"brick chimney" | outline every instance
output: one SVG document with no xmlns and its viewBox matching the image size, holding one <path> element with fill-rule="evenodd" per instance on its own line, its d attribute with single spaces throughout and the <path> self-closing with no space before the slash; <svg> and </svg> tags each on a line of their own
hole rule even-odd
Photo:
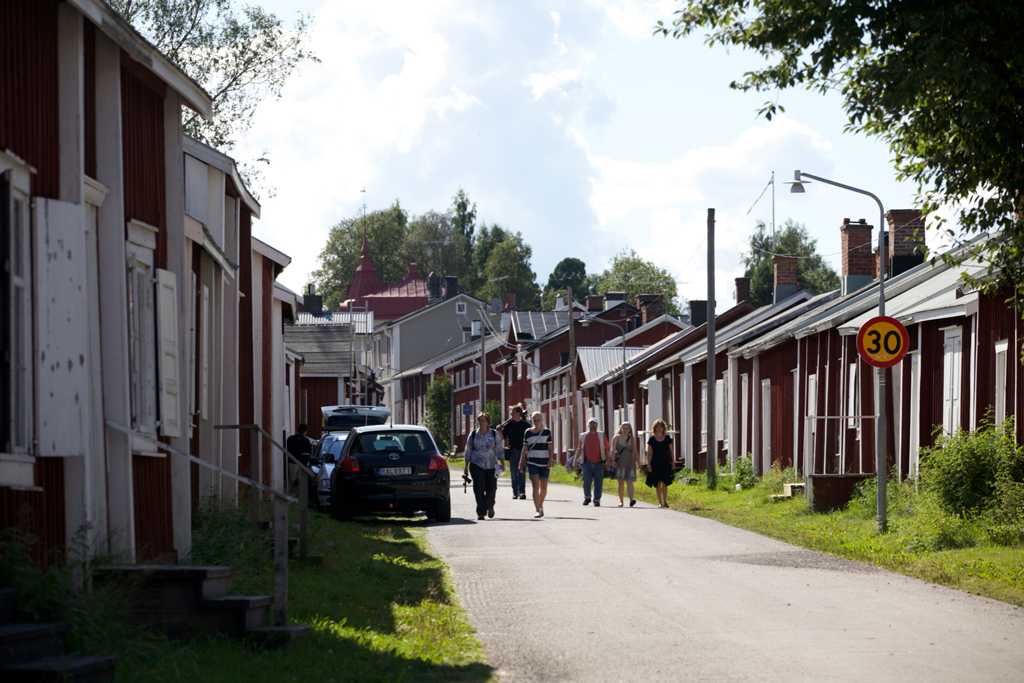
<svg viewBox="0 0 1024 683">
<path fill-rule="evenodd" d="M 409 278 L 420 277 L 420 264 L 416 263 L 409 263 L 409 273 L 404 277 Z"/>
<path fill-rule="evenodd" d="M 874 278 L 876 264 L 872 248 L 871 237 L 873 226 L 866 224 L 865 218 L 852 223 L 849 218 L 844 218 L 841 230 L 842 266 L 841 289 L 841 294 L 845 296 L 871 283 Z"/>
<path fill-rule="evenodd" d="M 750 293 L 751 279 L 747 277 L 739 277 L 735 279 L 736 295 L 736 303 L 738 304 L 746 301 L 750 301 Z"/>
<path fill-rule="evenodd" d="M 590 295 L 586 297 L 586 307 L 588 312 L 599 312 L 604 310 L 604 299 L 603 295 Z"/>
<path fill-rule="evenodd" d="M 707 300 L 690 300 L 689 302 L 690 324 L 696 327 L 705 324 L 707 321 Z"/>
<path fill-rule="evenodd" d="M 641 294 L 637 296 L 637 308 L 641 311 L 642 323 L 645 325 L 664 314 L 664 299 L 662 294 Z"/>
<path fill-rule="evenodd" d="M 891 249 L 890 260 L 891 266 L 890 277 L 894 277 L 924 262 L 923 248 L 925 244 L 925 217 L 918 209 L 895 209 L 887 212 L 886 217 L 890 238 L 887 246 Z"/>
<path fill-rule="evenodd" d="M 781 255 L 776 255 L 773 257 L 774 265 L 774 303 L 778 303 L 797 293 L 797 272 L 798 260 L 795 256 Z"/>
</svg>

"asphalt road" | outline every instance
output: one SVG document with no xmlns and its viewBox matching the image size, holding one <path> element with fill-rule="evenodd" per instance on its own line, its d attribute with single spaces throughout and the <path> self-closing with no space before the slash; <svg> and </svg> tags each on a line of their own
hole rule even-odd
<svg viewBox="0 0 1024 683">
<path fill-rule="evenodd" d="M 451 566 L 455 588 L 502 681 L 872 681 L 1011 681 L 1024 682 L 1024 609 L 884 571 L 868 565 L 798 548 L 712 521 L 638 502 L 636 508 L 617 508 L 617 496 L 605 495 L 602 508 L 583 507 L 579 488 L 551 485 L 544 519 L 534 521 L 532 500 L 512 501 L 507 477 L 499 483 L 495 518 L 477 522 L 472 495 L 453 488 L 453 519 L 450 525 L 430 525 L 431 549 Z"/>
</svg>

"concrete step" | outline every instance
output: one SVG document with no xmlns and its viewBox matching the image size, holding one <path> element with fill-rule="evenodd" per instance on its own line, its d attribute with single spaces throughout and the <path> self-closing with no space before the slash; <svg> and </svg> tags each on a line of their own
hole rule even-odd
<svg viewBox="0 0 1024 683">
<path fill-rule="evenodd" d="M 0 625 L 13 623 L 15 619 L 17 604 L 17 594 L 15 589 L 11 588 L 0 589 Z"/>
<path fill-rule="evenodd" d="M 250 630 L 246 635 L 249 640 L 261 643 L 270 647 L 288 647 L 292 641 L 307 635 L 312 632 L 311 627 L 299 625 L 290 625 L 288 626 L 266 626 Z"/>
<path fill-rule="evenodd" d="M 40 623 L 8 624 L 0 626 L 0 668 L 29 662 L 39 659 L 58 657 L 63 653 L 68 624 L 61 622 L 55 623 Z"/>
<path fill-rule="evenodd" d="M 72 655 L 44 659 L 0 668 L 0 672 L 5 683 L 105 683 L 113 680 L 115 665 L 117 660 L 116 656 L 85 656 Z"/>
<path fill-rule="evenodd" d="M 804 495 L 805 491 L 805 483 L 788 483 L 784 485 L 784 493 L 789 496 Z"/>
</svg>

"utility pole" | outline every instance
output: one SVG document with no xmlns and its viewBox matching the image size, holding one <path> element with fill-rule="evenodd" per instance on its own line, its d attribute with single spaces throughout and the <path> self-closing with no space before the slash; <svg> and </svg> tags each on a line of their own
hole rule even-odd
<svg viewBox="0 0 1024 683">
<path fill-rule="evenodd" d="M 715 309 L 715 243 L 714 239 L 715 209 L 709 207 L 707 215 L 707 273 L 708 277 L 707 324 L 707 345 L 706 418 L 707 437 L 706 442 L 706 469 L 708 490 L 716 489 L 716 470 L 717 460 L 716 417 L 716 378 L 715 348 L 716 344 Z"/>
<path fill-rule="evenodd" d="M 570 439 L 570 444 L 574 444 L 577 433 L 575 429 L 576 405 L 576 376 L 577 354 L 575 335 L 574 303 L 572 287 L 567 287 L 569 338 L 569 395 L 567 403 L 569 418 L 568 428 Z"/>
</svg>

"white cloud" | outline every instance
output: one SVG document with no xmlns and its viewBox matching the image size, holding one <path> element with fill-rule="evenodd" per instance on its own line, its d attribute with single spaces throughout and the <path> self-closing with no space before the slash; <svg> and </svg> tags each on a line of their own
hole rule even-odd
<svg viewBox="0 0 1024 683">
<path fill-rule="evenodd" d="M 581 66 L 572 68 L 560 69 L 549 73 L 534 73 L 529 76 L 527 83 L 530 87 L 535 100 L 538 100 L 546 94 L 555 90 L 562 91 L 562 86 L 571 83 L 578 83 L 583 72 Z"/>
</svg>

